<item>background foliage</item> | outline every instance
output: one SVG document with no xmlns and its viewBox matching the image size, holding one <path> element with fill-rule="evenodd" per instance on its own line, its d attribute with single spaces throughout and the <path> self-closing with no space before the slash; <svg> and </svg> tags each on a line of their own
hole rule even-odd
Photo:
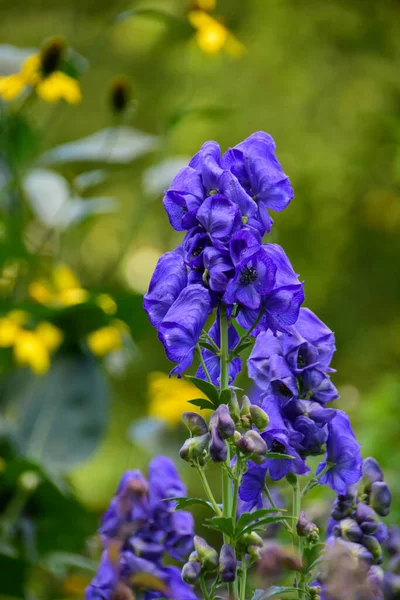
<svg viewBox="0 0 400 600">
<path fill-rule="evenodd" d="M 18 164 L 21 211 L 9 211 L 10 190 L 3 191 L 0 227 L 1 313 L 24 305 L 38 319 L 48 319 L 68 334 L 47 375 L 37 378 L 2 357 L 0 389 L 2 449 L 0 500 L 3 510 L 0 570 L 7 569 L 8 577 L 1 578 L 0 595 L 22 597 L 25 575 L 38 598 L 79 598 L 96 556 L 95 530 L 98 516 L 105 507 L 124 468 L 145 468 L 149 457 L 161 451 L 174 456 L 184 437 L 177 419 L 191 390 L 155 376 L 154 372 L 168 373 L 170 366 L 140 304 L 158 256 L 179 243 L 180 235 L 171 231 L 161 204 L 162 191 L 175 173 L 206 139 L 215 139 L 226 149 L 260 128 L 271 133 L 277 142 L 279 158 L 292 181 L 297 196 L 288 210 L 277 216 L 272 238 L 283 246 L 305 283 L 306 302 L 336 333 L 338 350 L 334 362 L 342 406 L 350 413 L 365 456 L 373 454 L 379 461 L 394 492 L 400 492 L 396 475 L 399 449 L 398 409 L 400 397 L 400 319 L 397 312 L 400 293 L 400 3 L 394 0 L 361 1 L 218 0 L 216 13 L 247 48 L 243 57 L 234 58 L 222 52 L 212 57 L 201 52 L 187 18 L 188 3 L 183 1 L 113 2 L 85 0 L 5 0 L 0 7 L 0 38 L 3 44 L 34 50 L 49 36 L 64 35 L 76 53 L 73 63 L 79 70 L 83 100 L 80 105 L 47 104 L 37 99 L 11 116 L 1 104 L 1 185 L 13 160 Z M 56 264 L 68 263 L 92 298 L 83 306 L 48 308 L 29 301 L 28 284 L 40 277 L 48 276 Z M 100 360 L 82 349 L 80 337 L 109 323 L 94 301 L 99 293 L 111 293 L 118 306 L 117 317 L 130 328 L 131 336 L 121 353 Z M 99 139 L 53 152 L 55 148 L 119 124 L 109 105 L 110 80 L 123 72 L 130 79 L 136 106 L 124 119 L 125 135 L 104 132 Z M 0 75 L 13 72 L 8 48 L 1 46 Z M 21 183 L 33 167 L 43 187 Z M 180 465 L 194 492 L 198 482 Z M 91 171 L 89 184 L 83 182 L 77 176 Z M 400 517 L 400 507 L 395 505 L 391 520 Z M 16 508 L 22 492 L 22 511 Z"/>
</svg>

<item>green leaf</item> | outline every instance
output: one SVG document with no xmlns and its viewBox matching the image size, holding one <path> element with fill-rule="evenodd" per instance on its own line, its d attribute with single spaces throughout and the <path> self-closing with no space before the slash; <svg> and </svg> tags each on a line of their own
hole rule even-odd
<svg viewBox="0 0 400 600">
<path fill-rule="evenodd" d="M 219 531 L 224 534 L 228 535 L 230 538 L 234 538 L 234 525 L 232 517 L 212 517 L 214 518 L 207 519 L 204 525 L 209 528 Z"/>
<path fill-rule="evenodd" d="M 217 408 L 219 404 L 219 393 L 214 385 L 210 384 L 209 382 L 199 378 L 192 376 L 187 375 L 186 378 L 192 383 L 210 399 L 214 406 L 214 408 Z"/>
<path fill-rule="evenodd" d="M 325 543 L 318 543 L 309 547 L 305 547 L 303 551 L 304 567 L 304 572 L 307 572 L 313 568 L 319 561 L 321 553 L 325 547 Z"/>
<path fill-rule="evenodd" d="M 70 356 L 61 356 L 55 359 L 50 370 L 46 376 L 41 378 L 29 377 L 24 391 L 21 424 L 16 433 L 17 443 L 22 454 L 40 462 L 47 467 L 59 472 L 65 472 L 89 457 L 104 437 L 108 421 L 108 389 L 107 382 L 98 362 L 92 356 L 79 354 Z"/>
<path fill-rule="evenodd" d="M 176 510 L 186 509 L 188 507 L 196 504 L 204 506 L 213 509 L 211 503 L 202 498 L 186 497 L 170 497 L 163 500 L 165 501 L 172 500 L 176 502 Z"/>
<path fill-rule="evenodd" d="M 269 459 L 294 459 L 295 457 L 288 455 L 275 452 L 268 452 L 267 457 Z"/>
<path fill-rule="evenodd" d="M 264 528 L 262 527 L 271 523 L 281 522 L 284 518 L 281 516 L 269 516 L 271 517 L 267 517 L 257 520 L 259 521 L 253 522 L 251 523 L 242 529 L 241 534 L 242 535 L 248 533 L 249 533 L 254 530 L 258 530 Z"/>
<path fill-rule="evenodd" d="M 222 390 L 219 397 L 219 404 L 228 404 L 231 399 L 232 395 L 232 388 L 229 388 Z"/>
<path fill-rule="evenodd" d="M 237 523 L 235 533 L 237 537 L 241 532 L 248 524 L 264 517 L 269 514 L 279 512 L 279 510 L 273 509 L 260 509 L 251 513 L 246 513 L 242 514 Z"/>
<path fill-rule="evenodd" d="M 201 398 L 197 399 L 189 400 L 188 403 L 192 404 L 192 405 L 200 407 L 201 410 L 215 410 L 215 406 L 209 400 Z"/>
<path fill-rule="evenodd" d="M 292 592 L 298 592 L 298 588 L 286 586 L 273 586 L 266 590 L 256 590 L 251 600 L 266 600 L 275 596 L 284 594 Z"/>
</svg>

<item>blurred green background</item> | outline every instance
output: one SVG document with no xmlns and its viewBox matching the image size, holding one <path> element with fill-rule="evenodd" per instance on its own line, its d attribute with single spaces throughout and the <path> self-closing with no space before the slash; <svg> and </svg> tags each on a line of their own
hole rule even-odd
<svg viewBox="0 0 400 600">
<path fill-rule="evenodd" d="M 278 156 L 294 187 L 295 198 L 286 212 L 277 215 L 271 239 L 282 244 L 305 284 L 306 304 L 336 332 L 337 346 L 334 381 L 342 395 L 337 405 L 349 412 L 365 456 L 376 456 L 395 492 L 400 493 L 399 472 L 400 336 L 400 3 L 396 0 L 358 0 L 321 2 L 317 0 L 218 0 L 215 13 L 247 48 L 239 59 L 221 52 L 214 56 L 204 54 L 196 43 L 194 32 L 187 19 L 187 1 L 153 0 L 138 2 L 95 0 L 3 0 L 0 7 L 0 43 L 35 50 L 48 36 L 64 35 L 73 49 L 87 60 L 81 78 L 83 100 L 79 106 L 39 103 L 26 114 L 40 132 L 40 152 L 117 124 L 109 105 L 109 84 L 114 75 L 128 75 L 137 106 L 124 124 L 156 137 L 153 149 L 129 161 L 100 164 L 107 177 L 94 188 L 97 196 L 114 197 L 118 204 L 113 214 L 97 215 L 53 235 L 33 257 L 23 257 L 28 279 L 32 269 L 58 261 L 69 264 L 87 290 L 111 293 L 118 305 L 118 316 L 131 327 L 130 362 L 121 369 L 101 369 L 110 397 L 106 431 L 95 451 L 73 465 L 67 474 L 88 518 L 85 533 L 95 530 L 97 515 L 105 508 L 124 469 L 139 467 L 145 469 L 149 457 L 163 450 L 174 456 L 185 435 L 179 425 L 156 429 L 155 424 L 143 423 L 142 434 L 134 422 L 150 414 L 149 374 L 157 370 L 168 374 L 170 366 L 141 306 L 141 294 L 145 291 L 158 257 L 178 244 L 182 236 L 171 229 L 162 206 L 162 191 L 178 168 L 208 139 L 217 140 L 224 149 L 237 143 L 258 129 L 270 132 L 276 140 Z M 33 254 L 26 239 L 40 241 L 46 229 L 29 212 L 22 244 Z M 70 182 L 88 168 L 85 161 L 59 163 L 56 170 Z M 117 14 L 137 8 L 155 10 L 140 12 L 117 20 Z M 181 467 L 195 490 L 198 484 L 187 468 Z M 395 499 L 391 521 L 400 516 L 400 508 Z M 98 168 L 98 162 L 91 160 L 90 169 Z"/>
</svg>

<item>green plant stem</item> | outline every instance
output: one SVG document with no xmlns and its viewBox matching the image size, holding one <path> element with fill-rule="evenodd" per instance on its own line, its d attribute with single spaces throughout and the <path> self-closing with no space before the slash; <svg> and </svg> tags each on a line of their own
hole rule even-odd
<svg viewBox="0 0 400 600">
<path fill-rule="evenodd" d="M 240 589 L 240 600 L 245 600 L 246 596 L 247 571 L 246 554 L 247 553 L 243 552 L 241 561 L 242 563 L 242 575 Z"/>
<path fill-rule="evenodd" d="M 303 497 L 314 487 L 319 484 L 319 479 L 328 471 L 332 468 L 332 464 L 328 462 L 327 463 L 325 467 L 319 474 L 314 477 L 308 482 L 304 488 L 301 493 L 301 497 Z"/>
<path fill-rule="evenodd" d="M 237 452 L 236 463 L 236 469 L 234 483 L 233 501 L 232 510 L 232 517 L 235 521 L 236 519 L 238 499 L 239 488 L 241 475 L 241 466 L 239 454 Z"/>
<path fill-rule="evenodd" d="M 264 486 L 264 492 L 266 495 L 270 503 L 272 508 L 276 509 L 277 511 L 278 512 L 282 514 L 281 510 L 276 505 L 273 499 L 270 491 L 266 484 Z M 282 520 L 285 526 L 285 527 L 290 534 L 292 534 L 292 529 L 287 520 L 283 518 Z"/>
<path fill-rule="evenodd" d="M 292 484 L 293 490 L 293 515 L 294 519 L 293 521 L 292 536 L 294 549 L 299 555 L 301 562 L 303 561 L 303 543 L 302 538 L 298 535 L 296 526 L 301 510 L 301 494 L 299 480 L 296 476 L 296 481 Z M 297 577 L 296 575 L 296 582 L 298 589 L 298 600 L 304 600 L 305 596 L 304 588 L 305 586 L 304 576 L 301 571 Z"/>
<path fill-rule="evenodd" d="M 202 329 L 204 330 L 202 332 L 204 336 L 214 349 L 216 354 L 219 355 L 220 353 L 220 349 L 213 339 L 211 337 L 206 330 Z"/>
<path fill-rule="evenodd" d="M 201 577 L 199 582 L 200 586 L 203 596 L 204 600 L 209 600 L 209 597 L 205 582 L 203 577 Z"/>
<path fill-rule="evenodd" d="M 228 322 L 225 305 L 221 305 L 220 310 L 220 390 L 221 392 L 229 387 L 229 361 Z M 232 518 L 233 501 L 232 486 L 229 474 L 230 464 L 230 451 L 229 444 L 227 444 L 227 455 L 226 464 L 227 468 L 223 470 L 222 492 L 223 514 L 225 517 Z M 228 584 L 229 596 L 230 600 L 238 600 L 238 583 L 236 579 L 235 582 Z M 228 536 L 224 533 L 224 543 L 230 543 L 231 541 Z M 236 514 L 233 519 L 236 521 Z"/>
<path fill-rule="evenodd" d="M 200 465 L 197 464 L 196 467 L 198 471 L 206 494 L 215 512 L 218 516 L 222 516 L 222 512 L 217 503 L 212 492 L 210 487 L 206 476 L 203 469 Z"/>
<path fill-rule="evenodd" d="M 200 363 L 207 378 L 208 382 L 212 384 L 212 381 L 205 363 L 204 360 L 202 353 L 201 348 L 199 344 L 197 344 L 196 347 Z"/>
</svg>

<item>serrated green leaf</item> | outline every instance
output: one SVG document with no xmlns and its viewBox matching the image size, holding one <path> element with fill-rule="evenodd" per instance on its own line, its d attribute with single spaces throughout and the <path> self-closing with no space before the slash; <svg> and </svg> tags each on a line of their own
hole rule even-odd
<svg viewBox="0 0 400 600">
<path fill-rule="evenodd" d="M 187 375 L 186 378 L 209 398 L 213 404 L 214 408 L 217 408 L 219 404 L 219 393 L 215 387 L 207 381 L 196 377 Z"/>
<path fill-rule="evenodd" d="M 215 410 L 215 408 L 212 402 L 207 399 L 201 398 L 197 399 L 189 400 L 188 403 L 193 404 L 191 405 L 197 406 L 202 410 Z"/>
<path fill-rule="evenodd" d="M 256 590 L 251 600 L 266 600 L 275 596 L 292 592 L 298 592 L 298 588 L 290 586 L 272 586 L 267 590 Z"/>
<path fill-rule="evenodd" d="M 236 536 L 249 524 L 270 514 L 273 513 L 279 512 L 279 509 L 261 509 L 250 513 L 246 513 L 242 514 L 237 523 L 235 532 Z"/>
<path fill-rule="evenodd" d="M 199 343 L 201 347 L 208 350 L 214 354 L 215 354 L 215 348 L 209 343 L 205 341 L 200 341 Z"/>
<path fill-rule="evenodd" d="M 176 510 L 184 509 L 191 505 L 198 504 L 212 509 L 212 505 L 206 500 L 201 498 L 187 497 L 171 497 L 164 499 L 164 501 L 173 500 L 176 504 Z"/>
<path fill-rule="evenodd" d="M 232 388 L 227 388 L 223 390 L 222 390 L 219 396 L 219 404 L 228 404 L 231 399 L 232 395 Z"/>
<path fill-rule="evenodd" d="M 204 525 L 209 528 L 219 531 L 224 534 L 228 535 L 230 538 L 234 538 L 234 528 L 233 519 L 229 517 L 214 517 L 207 520 Z"/>
<path fill-rule="evenodd" d="M 269 459 L 293 459 L 296 458 L 290 455 L 283 454 L 276 452 L 268 452 L 267 457 Z"/>
<path fill-rule="evenodd" d="M 241 343 L 231 352 L 232 356 L 239 356 L 241 352 L 242 352 L 246 349 L 254 344 L 254 340 L 250 340 L 248 341 L 244 341 Z"/>
</svg>

